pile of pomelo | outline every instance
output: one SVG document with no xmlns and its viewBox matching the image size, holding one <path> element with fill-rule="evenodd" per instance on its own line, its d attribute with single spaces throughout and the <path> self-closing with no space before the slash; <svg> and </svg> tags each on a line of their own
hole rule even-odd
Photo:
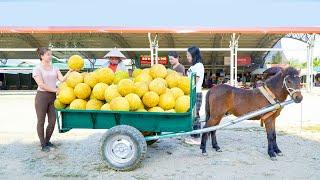
<svg viewBox="0 0 320 180">
<path fill-rule="evenodd" d="M 54 103 L 55 107 L 59 109 L 94 110 L 121 111 L 155 112 L 167 112 L 178 113 L 187 112 L 190 107 L 190 81 L 188 77 L 185 77 L 174 71 L 166 68 L 160 64 L 154 65 L 150 68 L 144 69 L 135 69 L 133 72 L 133 77 L 129 77 L 128 72 L 118 71 L 115 74 L 110 68 L 99 68 L 92 72 L 79 73 L 78 71 L 84 67 L 83 59 L 79 56 L 75 55 L 70 57 L 68 64 L 70 69 L 76 70 L 71 73 L 65 82 L 61 83 L 59 86 L 59 93 Z"/>
</svg>

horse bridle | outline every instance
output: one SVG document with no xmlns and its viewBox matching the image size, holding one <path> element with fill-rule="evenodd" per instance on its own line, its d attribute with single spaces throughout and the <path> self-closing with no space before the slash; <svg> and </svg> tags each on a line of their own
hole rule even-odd
<svg viewBox="0 0 320 180">
<path fill-rule="evenodd" d="M 294 93 L 301 92 L 301 90 L 300 89 L 296 89 L 288 87 L 287 85 L 287 81 L 285 80 L 290 76 L 288 75 L 286 76 L 285 77 L 283 81 L 283 88 L 284 86 L 291 97 L 292 97 Z M 294 75 L 294 77 L 297 77 L 299 75 Z"/>
</svg>

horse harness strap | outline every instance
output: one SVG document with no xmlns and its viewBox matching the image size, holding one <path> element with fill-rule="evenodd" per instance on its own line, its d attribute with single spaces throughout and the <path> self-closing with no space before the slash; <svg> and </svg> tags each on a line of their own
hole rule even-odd
<svg viewBox="0 0 320 180">
<path fill-rule="evenodd" d="M 277 102 L 276 103 L 276 98 L 275 96 L 269 88 L 265 85 L 258 87 L 259 90 L 272 105 L 276 104 Z"/>
<path fill-rule="evenodd" d="M 258 87 L 259 90 L 272 105 L 277 104 L 276 99 L 276 97 L 268 87 L 264 84 L 263 86 Z M 276 110 L 269 112 L 265 114 L 263 118 L 266 119 L 267 119 L 274 114 L 277 110 Z"/>
</svg>

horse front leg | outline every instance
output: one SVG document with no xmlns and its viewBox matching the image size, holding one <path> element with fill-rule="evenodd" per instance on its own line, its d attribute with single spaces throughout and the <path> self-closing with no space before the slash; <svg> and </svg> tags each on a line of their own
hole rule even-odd
<svg viewBox="0 0 320 180">
<path fill-rule="evenodd" d="M 277 160 L 276 157 L 275 148 L 274 150 L 275 145 L 274 147 L 275 129 L 272 121 L 274 121 L 274 119 L 270 118 L 265 121 L 265 126 L 267 134 L 268 144 L 268 153 L 272 161 L 273 159 L 273 161 Z"/>
<path fill-rule="evenodd" d="M 279 148 L 278 147 L 276 139 L 276 135 L 275 124 L 275 120 L 274 118 L 273 123 L 274 130 L 273 137 L 274 141 L 273 146 L 273 148 L 275 152 L 278 156 L 283 156 L 283 154 Z"/>
<path fill-rule="evenodd" d="M 212 148 L 216 150 L 218 152 L 222 152 L 221 148 L 218 146 L 216 138 L 216 131 L 211 131 L 210 134 L 211 134 Z"/>
</svg>

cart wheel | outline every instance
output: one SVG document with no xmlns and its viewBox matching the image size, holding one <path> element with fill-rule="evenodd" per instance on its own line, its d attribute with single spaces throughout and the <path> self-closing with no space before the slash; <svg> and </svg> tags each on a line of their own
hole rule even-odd
<svg viewBox="0 0 320 180">
<path fill-rule="evenodd" d="M 153 136 L 157 134 L 156 132 L 151 132 L 145 131 L 141 133 L 144 135 L 142 136 Z M 152 140 L 145 142 L 148 144 L 146 145 L 151 145 L 158 141 L 158 139 L 154 140 Z"/>
<path fill-rule="evenodd" d="M 103 136 L 101 140 L 101 154 L 103 159 L 106 163 L 108 167 L 115 170 L 124 171 L 129 171 L 134 169 L 138 167 L 143 159 L 144 159 L 147 151 L 147 145 L 145 140 L 141 132 L 134 128 L 130 126 L 126 125 L 120 125 L 112 128 L 107 131 Z"/>
</svg>

